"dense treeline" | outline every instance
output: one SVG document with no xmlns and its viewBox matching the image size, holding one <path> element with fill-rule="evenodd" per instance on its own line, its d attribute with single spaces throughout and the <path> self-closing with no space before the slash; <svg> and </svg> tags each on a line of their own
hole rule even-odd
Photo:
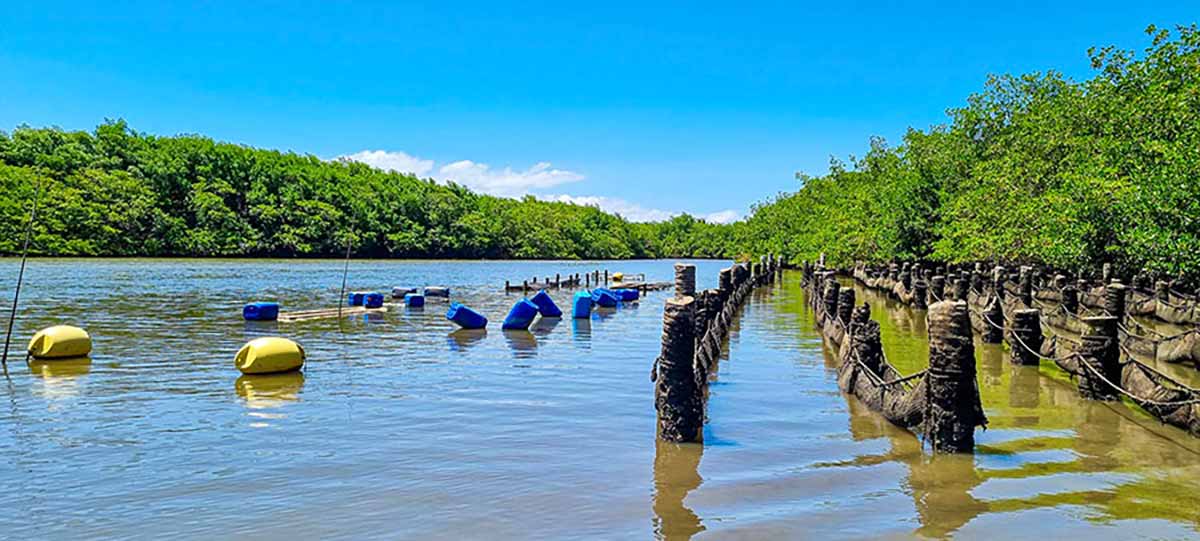
<svg viewBox="0 0 1200 541">
<path fill-rule="evenodd" d="M 1170 32 L 1150 27 L 1151 42 L 1142 55 L 1110 48 L 1088 51 L 1097 74 L 1088 81 L 1073 82 L 1054 72 L 990 78 L 983 92 L 970 96 L 965 107 L 950 110 L 950 123 L 924 131 L 910 130 L 896 147 L 874 139 L 864 158 L 834 164 L 826 176 L 804 178 L 802 189 L 757 206 L 744 231 L 737 234 L 742 249 L 749 252 L 774 251 L 809 260 L 824 252 L 835 263 L 919 258 L 951 262 L 987 259 L 1014 262 L 1037 262 L 1070 269 L 1093 269 L 1109 261 L 1125 272 L 1141 268 L 1168 275 L 1200 276 L 1200 33 L 1194 25 Z"/>
<path fill-rule="evenodd" d="M 255 149 L 195 136 L 157 137 L 134 132 L 122 120 L 101 124 L 93 133 L 19 127 L 10 134 L 0 133 L 0 254 L 18 253 L 30 204 L 39 185 L 43 191 L 31 252 L 44 255 L 253 256 L 338 256 L 350 240 L 357 255 L 377 257 L 545 258 L 715 257 L 730 252 L 729 229 L 684 215 L 662 223 L 634 223 L 596 208 L 527 198 L 518 200 L 481 195 L 455 184 L 442 184 L 403 174 L 380 171 L 360 163 L 322 160 L 314 156 Z"/>
</svg>

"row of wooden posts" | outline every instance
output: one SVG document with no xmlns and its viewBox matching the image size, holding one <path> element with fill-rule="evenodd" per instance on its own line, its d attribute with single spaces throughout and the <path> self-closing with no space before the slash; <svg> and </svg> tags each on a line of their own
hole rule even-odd
<svg viewBox="0 0 1200 541">
<path fill-rule="evenodd" d="M 1181 383 L 1136 358 L 1133 350 L 1149 351 L 1157 360 L 1194 357 L 1197 332 L 1191 331 L 1163 339 L 1147 338 L 1131 328 L 1140 326 L 1129 314 L 1129 288 L 1111 276 L 1099 292 L 1083 283 L 1069 284 L 1061 274 L 1035 288 L 1035 269 L 1023 266 L 1015 272 L 998 265 L 986 272 L 982 263 L 957 269 L 928 269 L 916 264 L 893 264 L 884 269 L 857 265 L 851 274 L 867 287 L 883 291 L 894 298 L 917 309 L 930 307 L 931 338 L 934 321 L 932 305 L 947 301 L 965 304 L 971 327 L 985 343 L 1007 343 L 1013 364 L 1036 365 L 1042 360 L 1052 361 L 1077 380 L 1080 396 L 1095 400 L 1117 400 L 1124 396 L 1164 422 L 1200 436 L 1200 392 Z M 1084 313 L 1081 290 L 1098 297 L 1100 306 L 1095 314 Z M 1080 333 L 1077 340 L 1055 330 Z M 806 275 L 820 272 L 805 264 Z"/>
<path fill-rule="evenodd" d="M 718 288 L 696 291 L 695 265 L 676 263 L 675 268 L 675 293 L 665 302 L 661 354 L 655 359 L 650 378 L 655 384 L 655 405 L 657 413 L 657 438 L 672 442 L 699 442 L 703 440 L 703 428 L 710 376 L 716 372 L 723 342 L 727 338 L 731 324 L 753 289 L 774 282 L 782 271 L 783 259 L 767 254 L 754 263 L 742 263 L 720 270 Z"/>
<path fill-rule="evenodd" d="M 928 369 L 905 377 L 888 362 L 883 352 L 879 324 L 870 318 L 870 306 L 866 303 L 856 307 L 854 289 L 841 287 L 835 272 L 805 264 L 802 282 L 815 315 L 816 325 L 838 355 L 838 384 L 842 391 L 854 395 L 863 403 L 893 423 L 921 435 L 936 453 L 973 452 L 975 427 L 987 425 L 976 380 L 976 367 L 969 310 L 966 302 L 937 298 L 928 306 L 930 351 Z"/>
<path fill-rule="evenodd" d="M 597 286 L 606 285 L 609 281 L 609 270 L 596 270 L 591 272 L 570 274 L 563 280 L 560 273 L 554 274 L 553 281 L 548 275 L 541 283 L 536 275 L 528 280 L 523 280 L 520 285 L 513 285 L 509 280 L 505 280 L 505 292 L 518 291 L 525 292 L 543 289 L 574 288 L 581 286 L 590 288 L 593 284 Z"/>
</svg>

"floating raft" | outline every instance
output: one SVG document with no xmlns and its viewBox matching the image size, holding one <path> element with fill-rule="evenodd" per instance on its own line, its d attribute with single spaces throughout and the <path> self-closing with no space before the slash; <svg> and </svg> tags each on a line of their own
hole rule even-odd
<svg viewBox="0 0 1200 541">
<path fill-rule="evenodd" d="M 387 307 L 371 308 L 367 308 L 363 306 L 353 306 L 351 307 L 335 308 L 331 308 L 290 312 L 281 312 L 278 316 L 278 321 L 283 322 L 291 322 L 335 318 L 342 316 L 348 316 L 375 313 L 382 313 L 387 312 Z"/>
<path fill-rule="evenodd" d="M 670 282 L 651 282 L 632 281 L 628 282 L 619 282 L 611 284 L 610 289 L 633 289 L 641 291 L 654 291 L 668 289 L 674 287 L 674 283 Z"/>
</svg>

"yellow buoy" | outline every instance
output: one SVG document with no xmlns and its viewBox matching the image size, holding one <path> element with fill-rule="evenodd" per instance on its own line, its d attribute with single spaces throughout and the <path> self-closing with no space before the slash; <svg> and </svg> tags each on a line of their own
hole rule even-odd
<svg viewBox="0 0 1200 541">
<path fill-rule="evenodd" d="M 277 337 L 265 337 L 250 341 L 240 349 L 235 358 L 235 365 L 243 374 L 262 374 L 292 371 L 301 368 L 305 359 L 304 350 L 296 343 L 288 339 Z"/>
<path fill-rule="evenodd" d="M 77 327 L 61 325 L 47 328 L 36 333 L 28 346 L 28 352 L 34 359 L 52 359 L 82 357 L 90 354 L 92 347 L 91 339 L 87 332 Z"/>
<path fill-rule="evenodd" d="M 623 280 L 624 274 L 621 272 L 617 272 L 612 275 L 612 280 L 615 282 L 619 282 Z"/>
</svg>

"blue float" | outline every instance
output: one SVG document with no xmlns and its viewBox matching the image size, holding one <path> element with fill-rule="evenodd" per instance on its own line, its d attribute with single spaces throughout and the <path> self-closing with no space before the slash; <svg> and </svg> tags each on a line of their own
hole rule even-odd
<svg viewBox="0 0 1200 541">
<path fill-rule="evenodd" d="M 453 301 L 450 305 L 445 318 L 453 322 L 464 329 L 480 329 L 485 328 L 488 322 L 487 318 L 474 310 L 459 303 Z"/>
<path fill-rule="evenodd" d="M 280 308 L 280 304 L 273 302 L 253 302 L 245 305 L 243 309 L 243 316 L 246 321 L 276 321 Z"/>
<path fill-rule="evenodd" d="M 527 330 L 538 313 L 538 306 L 527 299 L 521 299 L 515 303 L 507 316 L 503 322 L 502 329 L 507 330 Z"/>
<path fill-rule="evenodd" d="M 369 292 L 365 296 L 363 305 L 367 308 L 373 309 L 382 307 L 384 302 L 384 297 L 381 293 L 375 292 Z"/>
<path fill-rule="evenodd" d="M 640 295 L 638 289 L 624 288 L 613 289 L 612 291 L 619 300 L 623 302 L 638 300 Z"/>
<path fill-rule="evenodd" d="M 590 316 L 593 305 L 593 297 L 589 292 L 581 291 L 575 294 L 573 298 L 573 318 L 589 318 Z"/>
<path fill-rule="evenodd" d="M 349 306 L 362 306 L 365 301 L 366 292 L 350 292 L 347 301 Z"/>
<path fill-rule="evenodd" d="M 423 307 L 425 303 L 425 297 L 422 295 L 414 293 L 409 293 L 404 296 L 405 305 L 412 308 Z"/>
<path fill-rule="evenodd" d="M 619 304 L 619 299 L 611 290 L 604 288 L 597 288 L 592 291 L 593 303 L 601 307 L 615 307 Z"/>
<path fill-rule="evenodd" d="M 542 290 L 532 297 L 531 302 L 538 306 L 538 310 L 542 317 L 553 318 L 562 317 L 562 310 L 555 304 L 553 300 L 547 292 Z"/>
</svg>

